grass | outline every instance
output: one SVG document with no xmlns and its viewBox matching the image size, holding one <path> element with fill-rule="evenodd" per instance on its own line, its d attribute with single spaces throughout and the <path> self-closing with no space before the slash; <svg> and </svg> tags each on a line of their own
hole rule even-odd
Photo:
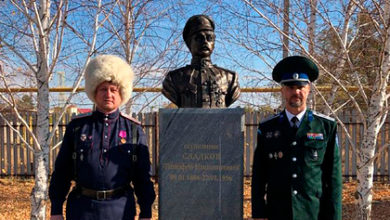
<svg viewBox="0 0 390 220">
<path fill-rule="evenodd" d="M 0 178 L 0 220 L 20 220 L 29 219 L 30 213 L 30 194 L 34 184 L 33 179 L 13 178 Z M 373 212 L 372 220 L 386 220 L 390 214 L 390 184 L 387 182 L 375 182 L 373 190 L 374 194 L 373 201 Z M 348 182 L 343 184 L 343 220 L 352 220 L 356 219 L 357 211 L 357 202 L 354 196 L 356 191 L 357 183 L 355 182 Z M 251 215 L 250 190 L 250 180 L 245 178 L 244 199 L 244 219 L 248 219 Z M 153 203 L 153 220 L 158 220 L 158 199 L 157 197 L 154 205 Z M 48 201 L 47 213 L 49 213 L 50 204 Z M 156 183 L 156 192 L 158 192 L 157 185 Z M 49 215 L 47 215 L 47 219 L 49 219 Z"/>
</svg>

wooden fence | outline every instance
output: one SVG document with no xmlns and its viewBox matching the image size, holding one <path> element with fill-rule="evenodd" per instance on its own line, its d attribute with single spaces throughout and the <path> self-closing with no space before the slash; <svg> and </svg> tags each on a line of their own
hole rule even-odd
<svg viewBox="0 0 390 220">
<path fill-rule="evenodd" d="M 16 130 L 20 132 L 21 136 L 31 144 L 33 143 L 31 136 L 26 131 L 26 127 L 20 124 L 12 114 L 5 117 L 11 122 L 13 129 L 10 128 L 2 118 L 0 118 L 0 156 L 1 160 L 0 167 L 0 176 L 29 176 L 34 174 L 33 167 L 33 152 L 26 145 L 17 134 Z M 244 176 L 250 176 L 254 150 L 256 146 L 257 125 L 266 115 L 259 112 L 245 112 L 244 153 Z M 158 165 L 159 134 L 158 129 L 158 112 L 132 115 L 142 122 L 146 135 L 151 157 L 152 167 L 152 175 L 157 175 Z M 356 165 L 356 153 L 347 139 L 344 131 L 339 127 L 338 135 L 342 158 L 343 174 L 345 178 L 355 178 L 357 170 Z M 362 124 L 354 114 L 346 112 L 339 116 L 347 127 L 351 135 L 356 146 L 359 146 L 362 136 Z M 375 161 L 374 176 L 378 179 L 388 179 L 390 175 L 390 154 L 389 147 L 386 147 L 379 155 Z M 71 119 L 71 115 L 66 115 L 61 121 L 52 142 L 53 147 L 62 140 L 66 125 Z M 389 131 L 390 127 L 390 120 L 387 120 L 380 132 L 378 140 L 378 147 L 389 143 L 390 139 Z M 36 128 L 36 115 L 33 113 L 26 113 L 22 116 L 29 124 L 35 132 Z M 50 153 L 49 167 L 51 173 L 59 147 L 55 147 Z M 51 122 L 56 121 L 58 116 L 54 114 L 50 116 Z"/>
</svg>

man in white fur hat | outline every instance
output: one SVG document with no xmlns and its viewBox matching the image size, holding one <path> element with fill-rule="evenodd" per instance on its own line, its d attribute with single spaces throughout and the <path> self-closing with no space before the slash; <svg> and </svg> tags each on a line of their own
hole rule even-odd
<svg viewBox="0 0 390 220">
<path fill-rule="evenodd" d="M 121 219 L 126 220 L 135 219 L 136 213 L 134 191 L 137 196 L 137 201 L 140 207 L 139 219 L 151 219 L 151 206 L 155 198 L 155 194 L 149 173 L 150 167 L 149 154 L 144 133 L 138 121 L 120 113 L 119 107 L 127 102 L 131 96 L 133 77 L 133 72 L 130 66 L 119 57 L 111 55 L 101 55 L 91 60 L 87 65 L 85 79 L 85 89 L 88 96 L 96 105 L 96 111 L 88 115 L 76 117 L 68 124 L 60 151 L 56 160 L 55 167 L 50 183 L 49 194 L 51 202 L 51 219 L 63 219 L 63 204 L 67 196 L 66 215 L 68 220 L 80 219 L 85 220 L 116 220 Z M 68 195 L 72 180 L 75 181 L 75 186 Z"/>
</svg>

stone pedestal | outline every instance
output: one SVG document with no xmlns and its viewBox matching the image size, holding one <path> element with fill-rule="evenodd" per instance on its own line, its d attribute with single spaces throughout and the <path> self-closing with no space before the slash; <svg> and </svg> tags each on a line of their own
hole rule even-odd
<svg viewBox="0 0 390 220">
<path fill-rule="evenodd" d="M 191 220 L 242 219 L 243 215 L 243 136 L 244 127 L 243 109 L 204 109 L 183 108 L 179 109 L 160 109 L 160 138 L 159 161 L 159 219 L 164 220 L 178 219 L 182 220 L 187 219 Z"/>
</svg>

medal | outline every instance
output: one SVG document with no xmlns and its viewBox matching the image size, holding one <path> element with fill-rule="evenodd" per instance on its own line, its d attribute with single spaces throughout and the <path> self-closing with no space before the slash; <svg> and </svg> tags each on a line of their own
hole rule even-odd
<svg viewBox="0 0 390 220">
<path fill-rule="evenodd" d="M 125 130 L 121 130 L 120 132 L 119 130 L 119 137 L 121 138 L 120 142 L 123 144 L 127 143 L 126 142 L 126 139 L 127 135 Z"/>
<path fill-rule="evenodd" d="M 318 159 L 318 153 L 316 149 L 313 153 L 313 159 L 316 160 Z"/>
<path fill-rule="evenodd" d="M 324 137 L 322 133 L 307 133 L 307 138 L 313 140 L 324 140 Z"/>
<path fill-rule="evenodd" d="M 272 159 L 273 158 L 273 154 L 271 153 L 269 153 L 269 158 Z"/>
<path fill-rule="evenodd" d="M 277 159 L 278 157 L 278 155 L 275 151 L 274 156 L 274 158 Z"/>
<path fill-rule="evenodd" d="M 80 149 L 80 161 L 83 161 L 83 156 L 84 158 L 83 153 L 83 149 Z"/>
<path fill-rule="evenodd" d="M 280 130 L 279 132 L 278 130 L 274 132 L 274 137 L 277 138 L 280 136 Z"/>
<path fill-rule="evenodd" d="M 272 132 L 268 132 L 267 131 L 266 136 L 267 139 L 272 138 L 273 135 Z"/>
<path fill-rule="evenodd" d="M 86 138 L 86 134 L 81 134 L 80 139 L 81 141 L 85 141 L 87 137 Z"/>
<path fill-rule="evenodd" d="M 280 151 L 278 154 L 278 157 L 280 160 L 283 156 L 283 152 Z"/>
</svg>

